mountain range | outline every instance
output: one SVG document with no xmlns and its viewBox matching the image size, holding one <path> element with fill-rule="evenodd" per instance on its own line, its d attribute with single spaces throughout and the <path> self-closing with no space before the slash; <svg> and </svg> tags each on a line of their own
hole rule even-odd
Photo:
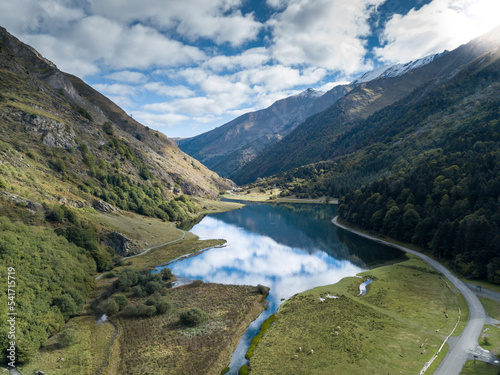
<svg viewBox="0 0 500 375">
<path fill-rule="evenodd" d="M 491 50 L 497 44 L 496 31 L 492 32 L 450 52 L 446 51 L 403 64 L 381 67 L 365 74 L 347 85 L 337 86 L 323 95 L 312 90 L 308 90 L 298 95 L 283 99 L 263 110 L 243 115 L 228 123 L 211 131 L 191 138 L 178 141 L 181 149 L 221 175 L 230 178 L 238 184 L 251 183 L 257 179 L 293 169 L 307 164 L 331 160 L 350 150 L 342 151 L 333 145 L 340 135 L 347 131 L 359 121 L 363 121 L 380 110 L 404 98 L 414 90 L 432 80 L 447 77 L 474 59 Z"/>
</svg>

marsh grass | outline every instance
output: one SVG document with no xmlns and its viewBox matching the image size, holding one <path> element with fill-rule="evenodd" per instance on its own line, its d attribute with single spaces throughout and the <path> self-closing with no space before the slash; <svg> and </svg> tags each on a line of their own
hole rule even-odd
<svg viewBox="0 0 500 375">
<path fill-rule="evenodd" d="M 367 271 L 359 274 L 374 280 L 368 287 L 368 294 L 358 298 L 359 285 L 364 279 L 352 277 L 341 280 L 338 284 L 321 287 L 296 295 L 282 305 L 279 313 L 280 317 L 262 338 L 250 361 L 252 374 L 316 374 L 339 373 L 354 374 L 379 373 L 418 373 L 423 366 L 435 353 L 446 335 L 450 333 L 457 320 L 458 312 L 454 295 L 447 286 L 441 276 L 419 259 L 412 258 L 404 262 Z M 329 294 L 338 298 L 326 298 Z M 467 306 L 461 306 L 463 312 Z M 319 297 L 325 298 L 323 303 Z M 459 304 L 464 304 L 459 298 Z"/>
<path fill-rule="evenodd" d="M 174 308 L 167 314 L 150 318 L 130 319 L 116 315 L 122 328 L 120 373 L 141 374 L 160 374 L 164 373 L 175 374 L 220 374 L 230 361 L 231 355 L 248 324 L 262 312 L 263 308 L 258 301 L 260 297 L 255 287 L 214 284 L 205 283 L 196 288 L 185 286 L 168 290 L 167 297 Z M 197 327 L 185 327 L 180 322 L 180 314 L 184 311 L 193 308 L 202 309 L 208 316 L 207 322 Z M 133 299 L 131 303 L 140 303 Z"/>
</svg>

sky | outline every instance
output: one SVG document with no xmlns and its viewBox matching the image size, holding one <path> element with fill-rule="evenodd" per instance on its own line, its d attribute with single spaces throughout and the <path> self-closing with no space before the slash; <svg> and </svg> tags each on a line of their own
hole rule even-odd
<svg viewBox="0 0 500 375">
<path fill-rule="evenodd" d="M 181 0 L 0 0 L 0 25 L 25 43 L 30 45 L 64 71 L 76 75 L 112 100 L 140 122 L 171 137 L 190 137 L 210 130 L 248 112 L 266 108 L 275 101 L 311 88 L 326 91 L 337 85 L 349 82 L 358 76 L 381 65 L 405 62 L 455 48 L 499 25 L 500 0 Z"/>
</svg>

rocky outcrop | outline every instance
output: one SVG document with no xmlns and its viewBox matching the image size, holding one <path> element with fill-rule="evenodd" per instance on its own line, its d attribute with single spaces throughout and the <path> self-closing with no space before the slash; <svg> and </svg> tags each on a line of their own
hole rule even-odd
<svg viewBox="0 0 500 375">
<path fill-rule="evenodd" d="M 26 113 L 23 117 L 23 120 L 26 125 L 26 130 L 28 131 L 37 133 L 42 135 L 42 142 L 49 147 L 59 147 L 67 149 L 76 146 L 75 137 L 76 136 L 74 131 L 63 123 L 47 117 L 33 114 Z"/>
<path fill-rule="evenodd" d="M 93 204 L 93 208 L 97 210 L 98 211 L 106 213 L 115 212 L 120 212 L 120 210 L 106 202 L 102 201 L 95 201 Z"/>
<path fill-rule="evenodd" d="M 5 198 L 13 202 L 17 205 L 21 205 L 25 207 L 29 210 L 35 213 L 36 212 L 43 212 L 44 208 L 43 207 L 40 203 L 20 197 L 14 194 L 4 191 L 3 190 L 2 194 Z"/>
<path fill-rule="evenodd" d="M 140 253 L 141 249 L 131 240 L 125 236 L 117 232 L 113 232 L 105 234 L 104 239 L 104 243 L 112 248 L 115 252 L 117 254 L 124 257 Z"/>
</svg>

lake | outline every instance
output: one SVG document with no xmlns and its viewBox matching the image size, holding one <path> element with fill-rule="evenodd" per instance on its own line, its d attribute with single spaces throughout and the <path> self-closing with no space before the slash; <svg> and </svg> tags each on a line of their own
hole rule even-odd
<svg viewBox="0 0 500 375">
<path fill-rule="evenodd" d="M 255 321 L 251 324 L 233 355 L 230 374 L 237 374 L 238 369 L 247 362 L 244 356 L 252 337 L 257 333 L 261 323 L 269 316 L 277 311 L 281 303 L 295 294 L 318 286 L 336 283 L 344 277 L 351 276 L 380 264 L 396 261 L 404 256 L 401 251 L 376 244 L 335 227 L 330 221 L 336 216 L 336 205 L 330 205 L 285 203 L 273 204 L 249 203 L 241 209 L 222 213 L 208 215 L 192 227 L 191 232 L 203 239 L 226 239 L 227 246 L 208 250 L 196 256 L 178 261 L 168 265 L 176 276 L 188 280 L 201 279 L 206 282 L 246 285 L 256 285 L 260 284 L 270 287 L 269 302 L 268 309 Z"/>
</svg>

